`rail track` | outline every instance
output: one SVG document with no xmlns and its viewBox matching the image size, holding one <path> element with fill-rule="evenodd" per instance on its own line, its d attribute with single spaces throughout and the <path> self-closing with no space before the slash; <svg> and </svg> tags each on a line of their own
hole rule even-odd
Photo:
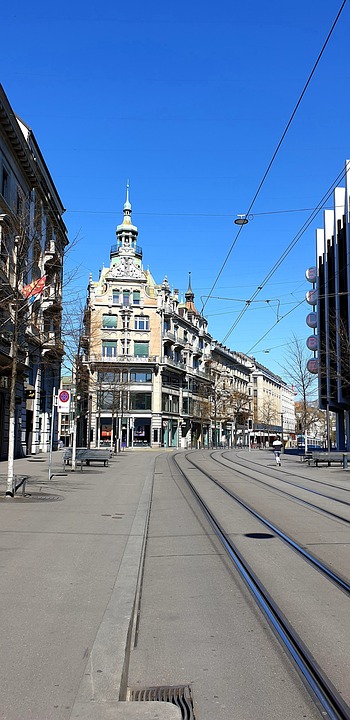
<svg viewBox="0 0 350 720">
<path fill-rule="evenodd" d="M 219 479 L 218 464 L 210 455 L 206 456 L 204 468 L 201 454 L 191 452 L 174 455 L 173 460 L 201 507 L 212 528 L 242 579 L 248 587 L 258 606 L 299 672 L 321 712 L 322 717 L 350 720 L 350 696 L 347 673 L 350 665 L 350 645 L 345 638 L 341 639 L 342 617 L 344 621 L 344 634 L 348 616 L 350 589 L 349 580 L 333 570 L 299 543 L 286 532 L 245 502 Z M 247 513 L 260 532 L 246 533 L 244 539 L 242 533 L 232 531 L 232 518 L 234 514 L 236 524 L 246 524 Z M 288 583 L 282 580 L 287 567 L 294 584 L 288 593 Z M 255 537 L 258 543 L 253 550 L 247 545 L 246 537 Z M 268 548 L 263 538 L 271 538 L 274 544 Z M 322 617 L 325 623 L 317 634 L 318 623 Z M 242 469 L 234 468 L 231 472 L 246 474 Z M 348 520 L 337 517 L 337 522 L 347 524 Z M 300 600 L 300 587 L 305 592 L 304 599 Z M 326 609 L 332 606 L 332 619 Z M 284 584 L 287 588 L 282 592 L 280 584 Z M 224 492 L 227 502 L 221 501 Z M 224 462 L 220 465 L 229 468 Z"/>
</svg>

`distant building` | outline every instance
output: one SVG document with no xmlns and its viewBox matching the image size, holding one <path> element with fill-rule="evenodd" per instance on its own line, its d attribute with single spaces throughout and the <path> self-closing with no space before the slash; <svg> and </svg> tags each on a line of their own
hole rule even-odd
<svg viewBox="0 0 350 720">
<path fill-rule="evenodd" d="M 16 363 L 17 377 L 15 392 L 15 452 L 17 456 L 49 450 L 50 440 L 50 425 L 53 389 L 58 389 L 63 348 L 61 337 L 63 253 L 68 241 L 66 228 L 62 219 L 64 209 L 48 169 L 32 131 L 13 111 L 2 87 L 0 85 L 0 458 L 6 459 L 8 451 L 10 392 L 12 364 Z"/>
<path fill-rule="evenodd" d="M 286 444 L 295 439 L 295 413 L 294 404 L 295 396 L 294 389 L 286 384 L 281 377 L 275 374 L 252 358 L 254 365 L 252 372 L 253 394 L 254 430 L 254 442 L 261 446 L 270 445 L 273 438 L 277 435 L 282 436 Z"/>
</svg>

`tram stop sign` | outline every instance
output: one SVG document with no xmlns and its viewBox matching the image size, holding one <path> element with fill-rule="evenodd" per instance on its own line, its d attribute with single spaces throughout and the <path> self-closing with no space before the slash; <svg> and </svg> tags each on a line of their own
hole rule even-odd
<svg viewBox="0 0 350 720">
<path fill-rule="evenodd" d="M 57 410 L 58 412 L 68 414 L 70 411 L 70 403 L 71 395 L 70 391 L 64 389 L 60 389 L 58 392 L 57 401 Z"/>
</svg>

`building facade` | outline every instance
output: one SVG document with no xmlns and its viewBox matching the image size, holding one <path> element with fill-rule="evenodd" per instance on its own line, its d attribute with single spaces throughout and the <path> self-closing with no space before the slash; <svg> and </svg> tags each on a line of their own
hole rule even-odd
<svg viewBox="0 0 350 720">
<path fill-rule="evenodd" d="M 349 421 L 350 401 L 350 240 L 349 213 L 350 181 L 350 161 L 347 161 L 345 167 L 345 187 L 336 187 L 333 196 L 334 210 L 324 210 L 324 226 L 316 231 L 317 276 L 316 293 L 314 299 L 314 305 L 317 310 L 316 322 L 317 330 L 317 360 L 313 360 L 312 369 L 318 371 L 319 407 L 328 413 L 328 439 L 330 435 L 329 411 L 334 412 L 336 425 L 336 446 L 338 450 L 349 450 L 349 441 L 350 425 Z"/>
<path fill-rule="evenodd" d="M 281 377 L 273 373 L 267 368 L 252 358 L 253 366 L 252 373 L 253 395 L 253 430 L 254 444 L 263 447 L 270 444 L 276 435 L 283 436 L 285 445 L 290 445 L 295 439 L 295 409 L 294 405 L 295 397 L 294 388 L 283 381 Z"/>
<path fill-rule="evenodd" d="M 189 447 L 248 446 L 255 430 L 261 441 L 262 408 L 273 405 L 273 416 L 269 420 L 270 434 L 281 430 L 283 412 L 286 429 L 292 427 L 294 395 L 280 378 L 242 353 L 233 351 L 213 339 L 208 330 L 207 321 L 196 309 L 190 274 L 184 299 L 180 299 L 178 290 L 171 291 L 167 277 L 158 285 L 149 271 L 142 268 L 143 253 L 138 241 L 138 230 L 132 221 L 128 187 L 123 212 L 123 220 L 116 230 L 116 243 L 111 247 L 109 267 L 103 267 L 97 282 L 90 277 L 84 321 L 84 333 L 81 339 L 82 354 L 77 358 L 73 399 L 77 417 L 77 444 L 98 447 L 106 445 L 116 449 L 126 447 Z"/>
<path fill-rule="evenodd" d="M 128 188 L 123 211 L 123 221 L 116 229 L 116 243 L 111 247 L 109 267 L 103 269 L 97 282 L 90 278 L 85 316 L 85 332 L 82 342 L 84 349 L 82 361 L 86 379 L 88 399 L 80 415 L 84 428 L 80 433 L 88 444 L 95 446 L 107 445 L 125 447 L 161 446 L 170 447 L 208 445 L 210 436 L 209 396 L 211 383 L 206 361 L 210 353 L 211 338 L 207 331 L 207 322 L 196 310 L 190 281 L 183 303 L 179 301 L 178 291 L 171 292 L 167 278 L 158 286 L 150 273 L 142 264 L 142 249 L 138 243 L 138 229 L 132 222 Z"/>
<path fill-rule="evenodd" d="M 53 389 L 58 389 L 63 348 L 61 337 L 62 293 L 62 270 L 64 250 L 68 242 L 67 233 L 62 217 L 64 209 L 48 169 L 32 131 L 13 111 L 2 87 L 0 85 L 0 458 L 5 459 L 8 453 L 9 431 L 9 420 L 15 412 L 15 456 L 49 450 Z M 11 386 L 16 391 L 11 397 Z"/>
</svg>

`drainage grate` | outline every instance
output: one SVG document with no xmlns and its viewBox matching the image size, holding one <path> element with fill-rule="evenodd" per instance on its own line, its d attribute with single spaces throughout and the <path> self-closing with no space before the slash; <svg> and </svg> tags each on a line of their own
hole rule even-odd
<svg viewBox="0 0 350 720">
<path fill-rule="evenodd" d="M 151 701 L 168 702 L 176 705 L 180 708 L 182 720 L 195 720 L 192 696 L 190 686 L 186 685 L 184 686 L 163 686 L 149 687 L 141 689 L 130 690 L 130 700 L 135 701 Z"/>
</svg>

